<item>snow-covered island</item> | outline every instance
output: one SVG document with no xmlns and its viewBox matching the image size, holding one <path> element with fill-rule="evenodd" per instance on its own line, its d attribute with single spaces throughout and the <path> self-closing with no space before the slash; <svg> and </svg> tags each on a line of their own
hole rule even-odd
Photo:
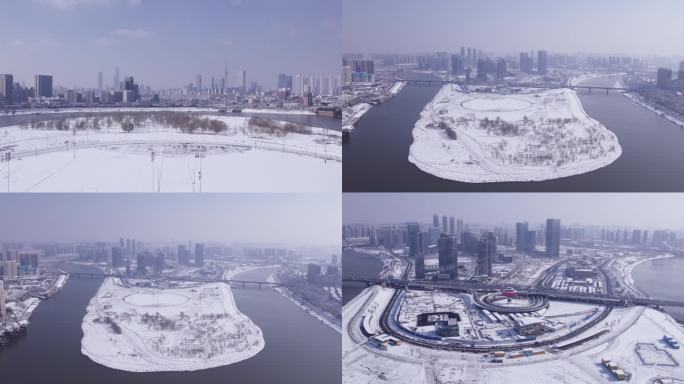
<svg viewBox="0 0 684 384">
<path fill-rule="evenodd" d="M 11 157 L 11 163 L 0 172 L 3 185 L 9 183 L 11 192 L 43 191 L 58 192 L 90 191 L 107 192 L 180 192 L 203 191 L 207 192 L 310 191 L 332 191 L 341 189 L 341 132 L 334 130 L 257 117 L 230 116 L 213 113 L 181 110 L 147 111 L 130 111 L 122 109 L 75 114 L 71 113 L 43 115 L 0 129 L 0 152 Z"/>
<path fill-rule="evenodd" d="M 193 283 L 180 284 L 176 287 L 149 287 L 144 284 L 132 285 L 133 280 L 122 281 L 117 278 L 107 278 L 89 304 L 82 325 L 84 335 L 81 343 L 82 353 L 94 361 L 111 368 L 135 372 L 170 371 L 191 371 L 232 364 L 252 357 L 264 348 L 265 343 L 261 329 L 237 309 L 229 285 L 222 283 L 199 284 Z"/>
<path fill-rule="evenodd" d="M 423 171 L 445 179 L 472 183 L 522 181 L 539 181 L 565 177 L 589 172 L 611 164 L 620 156 L 622 151 L 616 135 L 597 121 L 588 116 L 575 92 L 566 88 L 549 90 L 525 89 L 518 92 L 471 92 L 453 84 L 447 84 L 439 91 L 431 102 L 426 105 L 413 129 L 413 142 L 409 151 L 409 160 Z"/>
</svg>

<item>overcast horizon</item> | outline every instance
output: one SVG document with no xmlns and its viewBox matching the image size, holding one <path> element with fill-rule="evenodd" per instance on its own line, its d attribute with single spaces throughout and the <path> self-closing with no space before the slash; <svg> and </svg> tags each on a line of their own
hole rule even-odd
<svg viewBox="0 0 684 384">
<path fill-rule="evenodd" d="M 127 76 L 134 76 L 137 82 L 154 87 L 181 87 L 195 81 L 197 74 L 203 74 L 203 84 L 210 84 L 212 75 L 217 83 L 224 73 L 227 60 L 232 85 L 238 85 L 240 70 L 247 70 L 247 83 L 255 81 L 271 89 L 276 85 L 278 73 L 313 75 L 337 75 L 339 71 L 339 57 L 341 38 L 341 6 L 338 0 L 292 0 L 285 2 L 277 0 L 204 0 L 197 2 L 177 0 L 9 0 L 2 3 L 4 21 L 0 25 L 0 46 L 4 52 L 0 57 L 0 73 L 14 74 L 14 81 L 32 85 L 35 73 L 53 75 L 55 86 L 97 88 L 98 71 L 103 71 L 105 87 L 112 86 L 115 67 L 120 67 L 120 80 Z"/>
<path fill-rule="evenodd" d="M 534 225 L 541 224 L 548 218 L 559 218 L 564 226 L 574 224 L 604 226 L 624 226 L 653 229 L 665 229 L 680 230 L 684 229 L 684 194 L 669 193 L 470 193 L 345 193 L 343 197 L 343 224 L 379 224 L 402 223 L 416 221 L 423 223 L 431 222 L 433 214 L 452 216 L 463 219 L 465 222 L 495 225 L 527 221 Z"/>
<path fill-rule="evenodd" d="M 389 0 L 343 0 L 343 52 L 378 53 L 409 53 L 442 51 L 457 52 L 461 46 L 474 47 L 489 52 L 524 52 L 543 49 L 553 52 L 571 53 L 575 52 L 653 56 L 682 57 L 684 52 L 680 43 L 684 38 L 684 29 L 680 27 L 679 15 L 684 14 L 684 2 L 676 0 L 643 1 L 639 0 L 578 0 L 570 2 L 554 2 L 552 6 L 542 0 L 521 0 L 514 2 L 503 0 L 435 0 L 396 2 Z"/>
<path fill-rule="evenodd" d="M 120 237 L 133 238 L 150 242 L 185 242 L 189 240 L 207 242 L 277 244 L 306 247 L 340 247 L 341 202 L 338 194 L 240 194 L 20 194 L 0 195 L 0 206 L 6 219 L 0 223 L 0 243 L 15 242 L 42 242 L 117 241 Z"/>
</svg>

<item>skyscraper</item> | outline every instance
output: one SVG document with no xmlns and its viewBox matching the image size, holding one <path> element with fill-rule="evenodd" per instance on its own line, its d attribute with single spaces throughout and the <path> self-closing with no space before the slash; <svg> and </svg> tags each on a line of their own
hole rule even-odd
<svg viewBox="0 0 684 384">
<path fill-rule="evenodd" d="M 483 235 L 478 244 L 477 271 L 476 270 L 477 275 L 483 275 L 490 276 L 492 272 L 492 266 L 494 258 L 496 254 L 496 238 L 493 232 L 488 232 Z"/>
<path fill-rule="evenodd" d="M 0 318 L 4 319 L 6 315 L 6 305 L 5 300 L 4 285 L 4 281 L 0 279 Z"/>
<path fill-rule="evenodd" d="M 115 69 L 115 73 L 113 79 L 113 90 L 120 90 L 120 82 L 119 67 L 116 67 Z"/>
<path fill-rule="evenodd" d="M 460 75 L 462 74 L 464 70 L 464 66 L 463 57 L 459 55 L 455 54 L 451 55 L 451 74 L 454 75 Z"/>
<path fill-rule="evenodd" d="M 455 235 L 455 219 L 453 216 L 449 218 L 449 234 L 451 235 Z"/>
<path fill-rule="evenodd" d="M 14 99 L 13 92 L 14 88 L 13 79 L 13 75 L 9 74 L 0 74 L 0 103 L 3 103 L 7 105 L 14 103 Z"/>
<path fill-rule="evenodd" d="M 679 65 L 678 78 L 680 80 L 684 80 L 684 61 L 681 61 Z"/>
<path fill-rule="evenodd" d="M 195 265 L 198 266 L 204 266 L 204 244 L 198 242 L 195 246 Z"/>
<path fill-rule="evenodd" d="M 425 277 L 425 260 L 424 255 L 421 251 L 416 255 L 415 260 L 415 277 L 418 279 L 424 279 Z"/>
<path fill-rule="evenodd" d="M 521 52 L 520 55 L 519 64 L 519 68 L 520 72 L 527 73 L 533 72 L 532 71 L 532 62 L 528 53 L 525 52 Z"/>
<path fill-rule="evenodd" d="M 506 59 L 500 59 L 497 61 L 496 68 L 496 78 L 498 81 L 502 81 L 506 75 L 507 73 L 507 64 L 505 60 Z"/>
<path fill-rule="evenodd" d="M 520 251 L 524 251 L 528 249 L 526 244 L 528 228 L 528 222 L 517 222 L 516 225 L 516 250 Z"/>
<path fill-rule="evenodd" d="M 196 77 L 196 81 L 195 86 L 197 90 L 197 91 L 201 92 L 202 90 L 202 76 L 201 74 L 197 74 Z"/>
<path fill-rule="evenodd" d="M 409 249 L 409 256 L 412 257 L 416 256 L 419 252 L 419 239 L 420 227 L 419 223 L 414 222 L 410 222 L 406 224 L 407 226 L 407 238 Z"/>
<path fill-rule="evenodd" d="M 437 214 L 433 214 L 433 220 L 432 227 L 439 227 L 439 216 Z"/>
<path fill-rule="evenodd" d="M 53 80 L 52 76 L 46 75 L 36 75 L 35 78 L 35 89 L 34 87 L 36 97 L 44 97 L 48 98 L 52 97 L 53 91 Z"/>
<path fill-rule="evenodd" d="M 552 257 L 559 257 L 560 253 L 559 246 L 560 248 L 560 219 L 546 219 L 546 252 L 547 256 Z"/>
<path fill-rule="evenodd" d="M 448 229 L 447 222 L 447 217 L 448 216 L 444 215 L 442 217 L 442 233 L 446 234 L 447 232 L 447 227 Z"/>
<path fill-rule="evenodd" d="M 538 60 L 537 65 L 539 74 L 546 74 L 548 69 L 547 64 L 547 51 L 543 50 L 539 50 L 538 53 Z"/>
<path fill-rule="evenodd" d="M 246 70 L 243 69 L 242 72 L 242 89 L 241 87 L 242 93 L 245 93 L 247 89 L 246 86 Z"/>
<path fill-rule="evenodd" d="M 455 248 L 455 237 L 447 235 L 443 233 L 440 236 L 438 240 L 438 251 L 439 273 L 442 274 L 449 274 L 454 280 L 457 276 L 457 256 Z"/>
<path fill-rule="evenodd" d="M 672 70 L 667 68 L 658 68 L 657 71 L 656 84 L 657 88 L 664 89 L 665 89 L 669 88 L 671 84 L 672 74 Z"/>
<path fill-rule="evenodd" d="M 98 91 L 101 92 L 103 91 L 103 73 L 104 72 L 100 71 L 98 73 Z"/>
</svg>

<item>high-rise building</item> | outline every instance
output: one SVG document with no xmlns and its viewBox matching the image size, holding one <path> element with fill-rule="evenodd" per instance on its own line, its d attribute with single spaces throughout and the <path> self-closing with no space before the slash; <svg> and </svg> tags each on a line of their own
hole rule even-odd
<svg viewBox="0 0 684 384">
<path fill-rule="evenodd" d="M 195 244 L 195 265 L 198 266 L 204 266 L 204 244 L 200 243 L 196 243 L 198 244 Z"/>
<path fill-rule="evenodd" d="M 486 64 L 485 60 L 481 59 L 480 59 L 478 60 L 477 61 L 477 79 L 483 81 L 487 79 L 487 75 Z"/>
<path fill-rule="evenodd" d="M 313 263 L 308 263 L 307 266 L 306 278 L 308 282 L 312 283 L 316 283 L 320 281 L 321 271 L 321 266 Z"/>
<path fill-rule="evenodd" d="M 532 68 L 533 66 L 532 61 L 528 53 L 524 52 L 520 52 L 519 68 L 520 72 L 526 73 L 530 73 L 532 72 Z"/>
<path fill-rule="evenodd" d="M 246 70 L 243 69 L 242 72 L 242 85 L 241 90 L 243 94 L 247 91 L 246 82 Z"/>
<path fill-rule="evenodd" d="M 202 90 L 202 75 L 197 73 L 195 86 L 198 92 L 201 92 Z"/>
<path fill-rule="evenodd" d="M 455 235 L 455 219 L 453 216 L 449 218 L 449 234 L 451 235 Z"/>
<path fill-rule="evenodd" d="M 0 279 L 0 319 L 4 319 L 6 316 L 6 305 L 5 300 L 4 285 L 4 281 Z"/>
<path fill-rule="evenodd" d="M 433 214 L 433 218 L 432 227 L 439 227 L 439 216 L 437 214 Z"/>
<path fill-rule="evenodd" d="M 442 233 L 447 234 L 448 226 L 447 221 L 447 217 L 448 216 L 444 215 L 442 217 L 442 228 L 441 226 Z"/>
<path fill-rule="evenodd" d="M 528 222 L 517 222 L 516 225 L 516 251 L 526 251 L 528 248 L 526 242 L 527 238 L 528 226 Z"/>
<path fill-rule="evenodd" d="M 670 88 L 672 80 L 672 70 L 667 68 L 658 68 L 657 71 L 656 84 L 657 88 L 664 89 Z"/>
<path fill-rule="evenodd" d="M 477 269 L 476 271 L 477 275 L 490 276 L 492 272 L 492 266 L 496 253 L 496 238 L 493 232 L 488 232 L 483 235 L 478 244 Z"/>
<path fill-rule="evenodd" d="M 35 75 L 35 84 L 34 88 L 35 92 L 35 97 L 43 97 L 48 98 L 52 97 L 53 93 L 53 80 L 52 76 L 46 75 Z"/>
<path fill-rule="evenodd" d="M 139 87 L 135 82 L 133 77 L 126 77 L 124 80 L 124 96 L 125 94 L 124 101 L 129 102 L 136 102 L 139 98 Z M 128 95 L 127 92 L 131 92 Z"/>
<path fill-rule="evenodd" d="M 103 91 L 103 73 L 104 72 L 100 71 L 98 73 L 98 91 L 101 92 Z"/>
<path fill-rule="evenodd" d="M 684 80 L 684 61 L 681 61 L 679 65 L 678 78 L 681 82 L 682 81 Z"/>
<path fill-rule="evenodd" d="M 13 75 L 9 74 L 0 74 L 0 103 L 5 103 L 3 104 L 9 105 L 14 103 L 14 99 L 13 92 L 14 90 Z"/>
<path fill-rule="evenodd" d="M 337 266 L 338 260 L 338 256 L 337 254 L 333 254 L 331 257 L 331 265 L 336 266 Z"/>
<path fill-rule="evenodd" d="M 506 75 L 507 73 L 507 64 L 505 59 L 502 58 L 497 61 L 496 68 L 496 78 L 498 81 L 502 81 Z"/>
<path fill-rule="evenodd" d="M 546 237 L 546 255 L 553 258 L 559 257 L 560 253 L 560 235 L 561 231 L 560 226 L 560 219 L 546 219 L 546 229 L 545 233 Z"/>
<path fill-rule="evenodd" d="M 538 57 L 537 62 L 538 73 L 541 74 L 546 74 L 548 70 L 547 63 L 547 51 L 543 50 L 539 50 L 537 53 Z"/>
<path fill-rule="evenodd" d="M 420 227 L 419 223 L 415 222 L 410 222 L 406 224 L 407 228 L 407 238 L 409 249 L 409 257 L 415 257 L 419 252 L 419 239 Z"/>
<path fill-rule="evenodd" d="M 177 250 L 178 263 L 181 265 L 189 265 L 190 263 L 190 253 L 186 247 L 185 245 L 178 245 Z"/>
<path fill-rule="evenodd" d="M 136 273 L 139 275 L 145 275 L 147 270 L 145 257 L 143 253 L 139 253 L 137 256 L 137 260 Z"/>
<path fill-rule="evenodd" d="M 111 267 L 114 268 L 119 268 L 124 266 L 123 248 L 119 247 L 112 247 L 111 252 Z"/>
<path fill-rule="evenodd" d="M 456 279 L 457 275 L 457 254 L 455 244 L 455 237 L 447 235 L 443 233 L 440 236 L 438 240 L 438 251 L 439 273 L 442 274 L 446 274 L 451 276 L 451 278 Z"/>
<path fill-rule="evenodd" d="M 459 75 L 463 74 L 464 70 L 464 66 L 463 57 L 460 55 L 453 54 L 452 56 L 451 54 L 451 74 L 456 76 Z"/>
<path fill-rule="evenodd" d="M 121 89 L 120 86 L 120 80 L 119 67 L 116 67 L 115 69 L 115 73 L 113 79 L 113 90 L 115 90 L 116 91 Z"/>
<path fill-rule="evenodd" d="M 415 260 L 415 275 L 416 279 L 424 279 L 425 277 L 425 258 L 424 253 L 420 252 L 416 255 Z"/>
<path fill-rule="evenodd" d="M 464 230 L 464 225 L 463 220 L 459 218 L 458 220 L 457 218 L 456 229 L 456 235 L 459 240 Z"/>
</svg>

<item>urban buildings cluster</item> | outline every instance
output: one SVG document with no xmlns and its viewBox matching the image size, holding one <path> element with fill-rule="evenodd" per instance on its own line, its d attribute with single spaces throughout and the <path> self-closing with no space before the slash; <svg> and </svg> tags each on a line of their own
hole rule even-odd
<svg viewBox="0 0 684 384">
<path fill-rule="evenodd" d="M 4 251 L 0 250 L 0 277 L 11 277 L 35 275 L 40 273 L 39 265 L 40 259 L 40 251 L 28 250 L 17 250 L 9 249 Z"/>
<path fill-rule="evenodd" d="M 668 68 L 658 68 L 656 76 L 656 84 L 657 88 L 661 89 L 684 90 L 684 61 L 680 61 L 679 68 L 676 79 L 673 78 L 673 73 L 672 69 Z"/>
<path fill-rule="evenodd" d="M 334 284 L 338 281 L 340 274 L 340 267 L 338 264 L 338 254 L 332 254 L 330 263 L 326 264 L 310 263 L 306 264 L 306 281 L 312 284 Z"/>
</svg>

